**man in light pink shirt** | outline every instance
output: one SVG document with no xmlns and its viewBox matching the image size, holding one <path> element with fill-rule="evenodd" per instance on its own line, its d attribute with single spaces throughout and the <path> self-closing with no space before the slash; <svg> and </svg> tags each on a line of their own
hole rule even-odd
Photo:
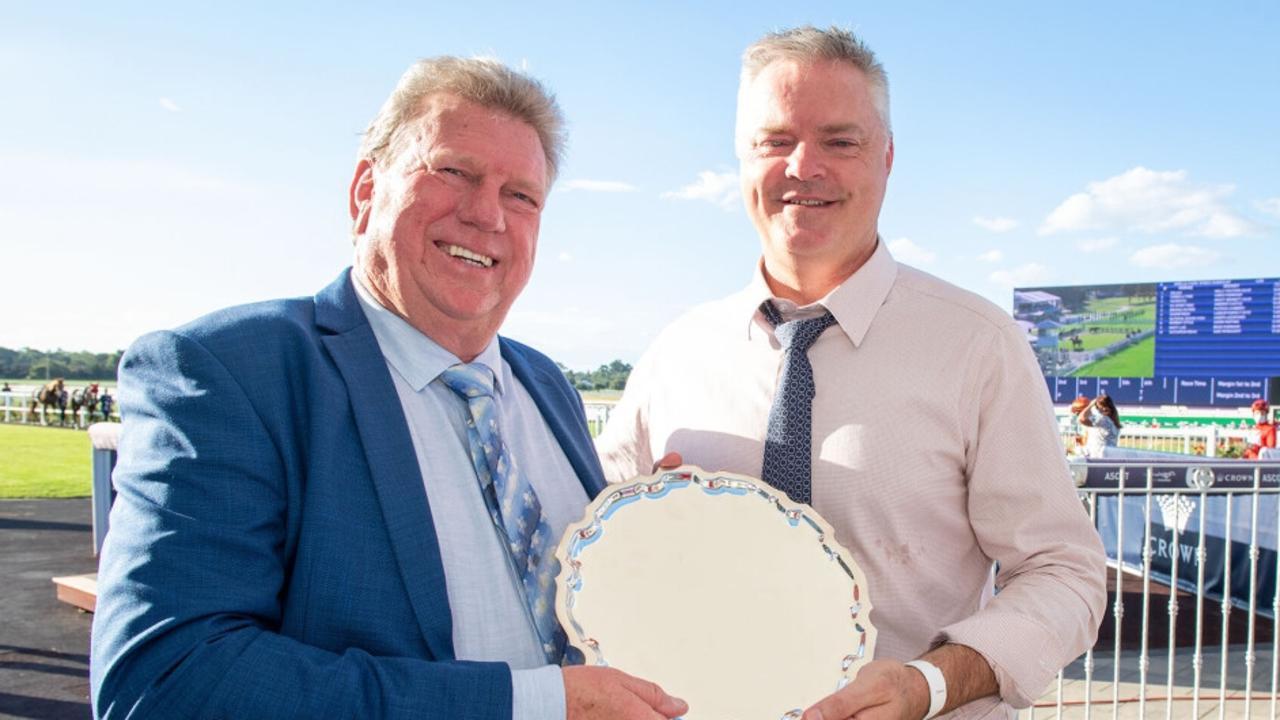
<svg viewBox="0 0 1280 720">
<path fill-rule="evenodd" d="M 745 52 L 739 96 L 736 141 L 746 208 L 761 237 L 763 256 L 746 290 L 694 309 L 665 330 L 638 364 L 598 446 L 608 478 L 619 482 L 649 471 L 672 452 L 703 468 L 761 476 L 766 429 L 780 378 L 782 351 L 761 303 L 771 301 L 781 322 L 831 313 L 836 323 L 819 335 L 806 355 L 812 367 L 811 502 L 867 574 L 878 637 L 876 657 L 851 684 L 806 710 L 805 719 L 869 718 L 1008 717 L 1042 693 L 1058 670 L 1092 645 L 1103 613 L 1105 570 L 1101 544 L 1072 488 L 1043 379 L 1022 333 L 1006 312 L 972 294 L 894 261 L 878 234 L 877 221 L 894 155 L 885 71 L 868 49 L 846 31 L 803 28 L 768 35 Z"/>
</svg>

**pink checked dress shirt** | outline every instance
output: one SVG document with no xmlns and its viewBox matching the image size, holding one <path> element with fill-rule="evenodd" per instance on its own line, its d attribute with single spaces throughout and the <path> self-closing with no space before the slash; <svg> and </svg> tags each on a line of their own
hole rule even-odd
<svg viewBox="0 0 1280 720">
<path fill-rule="evenodd" d="M 814 371 L 812 490 L 814 508 L 836 528 L 838 538 L 867 574 L 879 658 L 913 659 L 943 640 L 970 646 L 987 658 L 999 682 L 1001 695 L 971 702 L 948 718 L 1010 717 L 1043 693 L 1059 669 L 1084 652 L 1094 640 L 1106 600 L 1103 548 L 1070 480 L 1046 386 L 1024 335 L 1007 314 L 987 301 L 894 260 L 882 241 L 868 262 L 820 302 L 838 321 L 808 351 Z M 758 267 L 750 286 L 735 295 L 697 307 L 666 328 L 635 367 L 624 394 L 597 446 L 608 478 L 616 482 L 649 473 L 655 461 L 671 450 L 680 452 L 687 463 L 759 477 L 767 419 L 782 355 L 759 307 L 771 294 Z M 814 310 L 776 301 L 788 319 Z"/>
</svg>

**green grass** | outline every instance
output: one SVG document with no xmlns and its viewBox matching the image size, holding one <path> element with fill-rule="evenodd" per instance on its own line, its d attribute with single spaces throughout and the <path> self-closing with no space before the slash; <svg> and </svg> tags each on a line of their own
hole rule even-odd
<svg viewBox="0 0 1280 720">
<path fill-rule="evenodd" d="M 1071 376 L 1094 377 L 1149 377 L 1153 375 L 1154 365 L 1155 337 L 1149 337 L 1113 355 L 1088 364 L 1071 373 Z"/>
<path fill-rule="evenodd" d="M 86 432 L 76 430 L 8 425 L 0 425 L 0 499 L 88 497 L 91 493 L 91 446 Z"/>
<path fill-rule="evenodd" d="M 1088 351 L 1103 348 L 1120 341 L 1124 340 L 1126 336 L 1122 333 L 1110 333 L 1101 332 L 1097 333 L 1086 333 L 1079 335 L 1082 345 L 1078 351 Z M 1077 350 L 1069 340 L 1065 340 L 1059 342 L 1059 348 L 1064 350 L 1073 351 Z"/>
<path fill-rule="evenodd" d="M 1128 318 L 1123 320 L 1117 317 L 1115 322 L 1126 322 L 1154 324 L 1155 318 L 1156 304 L 1154 299 L 1130 303 L 1129 297 L 1114 297 L 1110 298 L 1092 300 L 1086 303 L 1086 311 L 1100 313 L 1117 313 L 1126 307 L 1135 314 Z"/>
<path fill-rule="evenodd" d="M 1066 325 L 1059 329 L 1059 335 L 1078 329 L 1082 347 L 1077 350 L 1068 339 L 1061 340 L 1059 349 L 1071 351 L 1089 351 L 1103 348 L 1125 339 L 1127 332 L 1136 331 L 1140 332 L 1152 329 L 1155 323 L 1155 301 L 1132 303 L 1127 296 L 1092 300 L 1086 303 L 1086 312 L 1099 313 L 1105 315 L 1102 319 Z M 1136 375 L 1150 375 L 1153 369 L 1153 359 L 1145 371 Z M 1127 351 L 1123 351 L 1114 357 L 1124 356 Z M 1112 376 L 1109 372 L 1100 376 Z M 1099 374 L 1090 371 L 1091 376 Z M 1084 374 L 1080 371 L 1072 374 Z"/>
</svg>

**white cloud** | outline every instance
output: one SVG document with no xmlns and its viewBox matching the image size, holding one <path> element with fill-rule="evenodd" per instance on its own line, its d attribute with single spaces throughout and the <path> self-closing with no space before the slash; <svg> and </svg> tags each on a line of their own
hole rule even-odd
<svg viewBox="0 0 1280 720">
<path fill-rule="evenodd" d="M 696 181 L 677 190 L 662 193 L 661 197 L 666 198 L 688 200 L 703 200 L 719 206 L 727 210 L 736 208 L 740 202 L 739 180 L 737 174 L 732 172 L 719 173 L 712 171 L 700 171 Z"/>
<path fill-rule="evenodd" d="M 581 179 L 575 179 L 564 182 L 564 188 L 574 190 L 581 190 L 595 192 L 607 192 L 611 193 L 626 192 L 635 192 L 637 189 L 634 185 L 620 181 L 603 180 Z"/>
<path fill-rule="evenodd" d="M 1114 237 L 1104 237 L 1100 238 L 1087 239 L 1077 242 L 1076 246 L 1079 251 L 1086 254 L 1099 252 L 1107 250 L 1115 246 L 1118 242 L 1118 238 Z"/>
<path fill-rule="evenodd" d="M 977 258 L 980 261 L 988 263 L 994 263 L 1001 262 L 1004 256 L 1002 251 L 998 249 L 992 249 L 979 255 Z"/>
<path fill-rule="evenodd" d="M 1007 270 L 998 270 L 989 274 L 989 281 L 1003 287 L 1022 287 L 1040 285 L 1046 282 L 1048 278 L 1048 269 L 1041 264 L 1032 262 Z"/>
<path fill-rule="evenodd" d="M 509 313 L 502 328 L 503 333 L 514 337 L 539 338 L 540 344 L 544 340 L 551 344 L 553 338 L 559 341 L 561 334 L 567 333 L 580 338 L 584 332 L 589 336 L 609 331 L 615 327 L 615 321 L 601 314 L 576 306 L 550 310 L 534 309 L 514 310 Z"/>
<path fill-rule="evenodd" d="M 558 260 L 563 263 L 567 263 L 572 262 L 573 256 L 568 252 L 563 251 L 558 254 Z"/>
<path fill-rule="evenodd" d="M 912 265 L 927 265 L 936 260 L 937 254 L 917 245 L 908 238 L 904 237 L 890 241 L 888 245 L 891 253 L 896 260 Z"/>
<path fill-rule="evenodd" d="M 1017 227 L 1018 222 L 1012 218 L 1002 217 L 991 217 L 977 216 L 972 219 L 974 223 L 990 231 L 997 233 L 1002 233 L 1007 232 Z"/>
<path fill-rule="evenodd" d="M 159 98 L 159 105 L 167 111 L 176 113 L 181 111 L 180 107 L 172 100 L 168 98 Z"/>
<path fill-rule="evenodd" d="M 1136 267 L 1168 270 L 1207 265 L 1216 262 L 1220 256 L 1217 252 L 1199 247 L 1169 243 L 1146 247 L 1134 252 L 1129 259 L 1130 263 Z"/>
<path fill-rule="evenodd" d="M 1038 230 L 1039 234 L 1046 235 L 1067 231 L 1110 229 L 1122 232 L 1154 233 L 1180 231 L 1185 235 L 1215 238 L 1235 237 L 1259 233 L 1259 228 L 1226 205 L 1225 199 L 1235 191 L 1234 185 L 1198 185 L 1187 181 L 1187 171 L 1154 171 L 1139 166 L 1116 176 L 1088 184 L 1085 192 L 1071 195 L 1049 214 Z"/>
<path fill-rule="evenodd" d="M 1258 201 L 1256 204 L 1259 210 L 1276 216 L 1280 216 L 1280 197 L 1276 197 Z"/>
</svg>

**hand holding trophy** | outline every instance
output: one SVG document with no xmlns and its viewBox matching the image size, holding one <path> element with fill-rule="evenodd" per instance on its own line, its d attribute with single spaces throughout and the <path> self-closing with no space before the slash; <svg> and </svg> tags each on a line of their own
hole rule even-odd
<svg viewBox="0 0 1280 720">
<path fill-rule="evenodd" d="M 792 502 L 778 490 L 750 477 L 685 466 L 611 487 L 590 504 L 582 521 L 570 525 L 558 548 L 557 613 L 572 646 L 582 653 L 587 665 L 614 667 L 650 680 L 689 703 L 688 720 L 772 720 L 801 717 L 802 710 L 848 683 L 859 669 L 871 660 L 876 642 L 865 578 L 848 552 L 836 543 L 832 528 L 808 506 Z"/>
</svg>

